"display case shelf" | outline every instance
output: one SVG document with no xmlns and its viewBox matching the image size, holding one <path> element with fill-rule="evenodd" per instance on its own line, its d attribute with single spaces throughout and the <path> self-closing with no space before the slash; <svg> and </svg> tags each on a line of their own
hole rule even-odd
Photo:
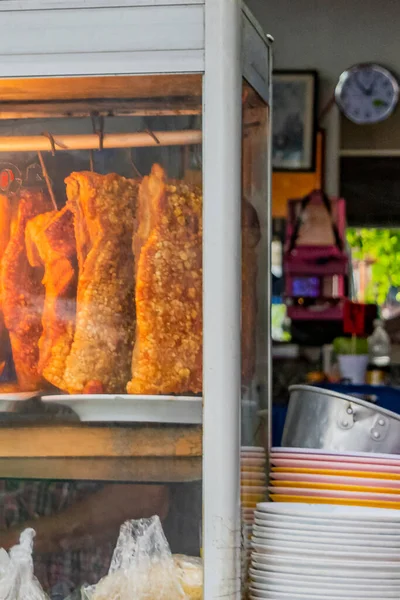
<svg viewBox="0 0 400 600">
<path fill-rule="evenodd" d="M 200 426 L 95 426 L 79 424 L 59 425 L 23 425 L 14 423 L 0 426 L 0 478 L 61 479 L 144 482 L 174 482 L 193 481 L 201 478 L 202 449 L 202 432 Z"/>
</svg>

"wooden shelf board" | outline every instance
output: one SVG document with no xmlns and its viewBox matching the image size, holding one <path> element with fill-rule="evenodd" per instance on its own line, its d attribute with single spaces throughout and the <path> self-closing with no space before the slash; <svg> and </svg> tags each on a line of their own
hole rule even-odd
<svg viewBox="0 0 400 600">
<path fill-rule="evenodd" d="M 0 458 L 19 458 L 23 459 L 32 458 L 120 458 L 124 457 L 149 458 L 186 457 L 193 458 L 202 456 L 202 430 L 200 426 L 171 426 L 155 425 L 113 426 L 94 426 L 85 424 L 67 425 L 43 425 L 1 424 L 0 429 Z"/>
<path fill-rule="evenodd" d="M 29 78 L 21 79 L 0 79 L 0 97 L 2 102 L 39 101 L 59 100 L 63 101 L 72 100 L 109 99 L 113 98 L 122 99 L 179 97 L 186 96 L 192 97 L 196 96 L 201 97 L 202 87 L 202 76 L 197 74 L 162 74 L 158 75 L 114 76 Z"/>
<path fill-rule="evenodd" d="M 60 480 L 83 480 L 113 482 L 166 483 L 177 483 L 201 480 L 202 470 L 202 457 L 184 458 L 134 458 L 0 458 L 0 478 Z"/>
</svg>

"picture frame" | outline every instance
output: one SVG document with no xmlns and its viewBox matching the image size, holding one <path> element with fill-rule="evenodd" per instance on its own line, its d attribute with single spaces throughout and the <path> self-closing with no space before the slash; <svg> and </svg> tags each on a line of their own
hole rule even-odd
<svg viewBox="0 0 400 600">
<path fill-rule="evenodd" d="M 275 171 L 315 171 L 315 165 L 317 120 L 317 108 L 318 74 L 313 70 L 297 71 L 274 71 L 273 78 L 273 127 L 272 150 L 272 166 Z"/>
</svg>

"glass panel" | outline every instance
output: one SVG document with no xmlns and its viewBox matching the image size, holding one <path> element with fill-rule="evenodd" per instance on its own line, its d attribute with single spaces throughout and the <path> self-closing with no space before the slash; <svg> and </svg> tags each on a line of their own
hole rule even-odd
<svg viewBox="0 0 400 600">
<path fill-rule="evenodd" d="M 251 552 L 250 544 L 251 530 L 256 504 L 266 498 L 266 458 L 265 454 L 267 423 L 266 415 L 268 380 L 268 312 L 270 308 L 268 304 L 268 290 L 269 264 L 268 260 L 269 244 L 268 170 L 267 163 L 268 107 L 248 84 L 243 84 L 243 154 L 242 235 L 242 432 L 241 477 L 242 527 L 243 537 L 242 562 L 242 581 L 247 582 L 249 561 Z"/>
<path fill-rule="evenodd" d="M 266 407 L 266 398 L 268 378 L 268 312 L 270 308 L 268 304 L 269 251 L 268 198 L 267 154 L 268 146 L 268 106 L 246 82 L 243 87 L 243 175 L 242 218 L 242 399 L 242 443 L 247 446 L 256 443 L 256 429 L 259 421 L 257 411 Z"/>
<path fill-rule="evenodd" d="M 159 515 L 172 552 L 200 556 L 201 493 L 202 345 L 202 169 L 201 76 L 160 76 L 73 78 L 0 81 L 0 96 L 8 101 L 0 106 L 0 244 L 2 307 L 0 330 L 0 404 L 2 428 L 0 443 L 0 546 L 10 549 L 26 526 L 37 530 L 34 554 L 36 574 L 47 594 L 62 600 L 85 584 L 96 584 L 107 572 L 122 522 Z M 182 571 L 171 566 L 172 587 Z"/>
</svg>

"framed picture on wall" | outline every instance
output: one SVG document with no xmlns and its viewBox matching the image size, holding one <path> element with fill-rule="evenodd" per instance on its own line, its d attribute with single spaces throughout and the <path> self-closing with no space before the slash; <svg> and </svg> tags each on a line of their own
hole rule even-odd
<svg viewBox="0 0 400 600">
<path fill-rule="evenodd" d="M 272 152 L 272 163 L 274 170 L 283 171 L 312 171 L 315 167 L 317 93 L 318 80 L 316 71 L 275 71 L 273 77 L 273 129 Z"/>
</svg>

